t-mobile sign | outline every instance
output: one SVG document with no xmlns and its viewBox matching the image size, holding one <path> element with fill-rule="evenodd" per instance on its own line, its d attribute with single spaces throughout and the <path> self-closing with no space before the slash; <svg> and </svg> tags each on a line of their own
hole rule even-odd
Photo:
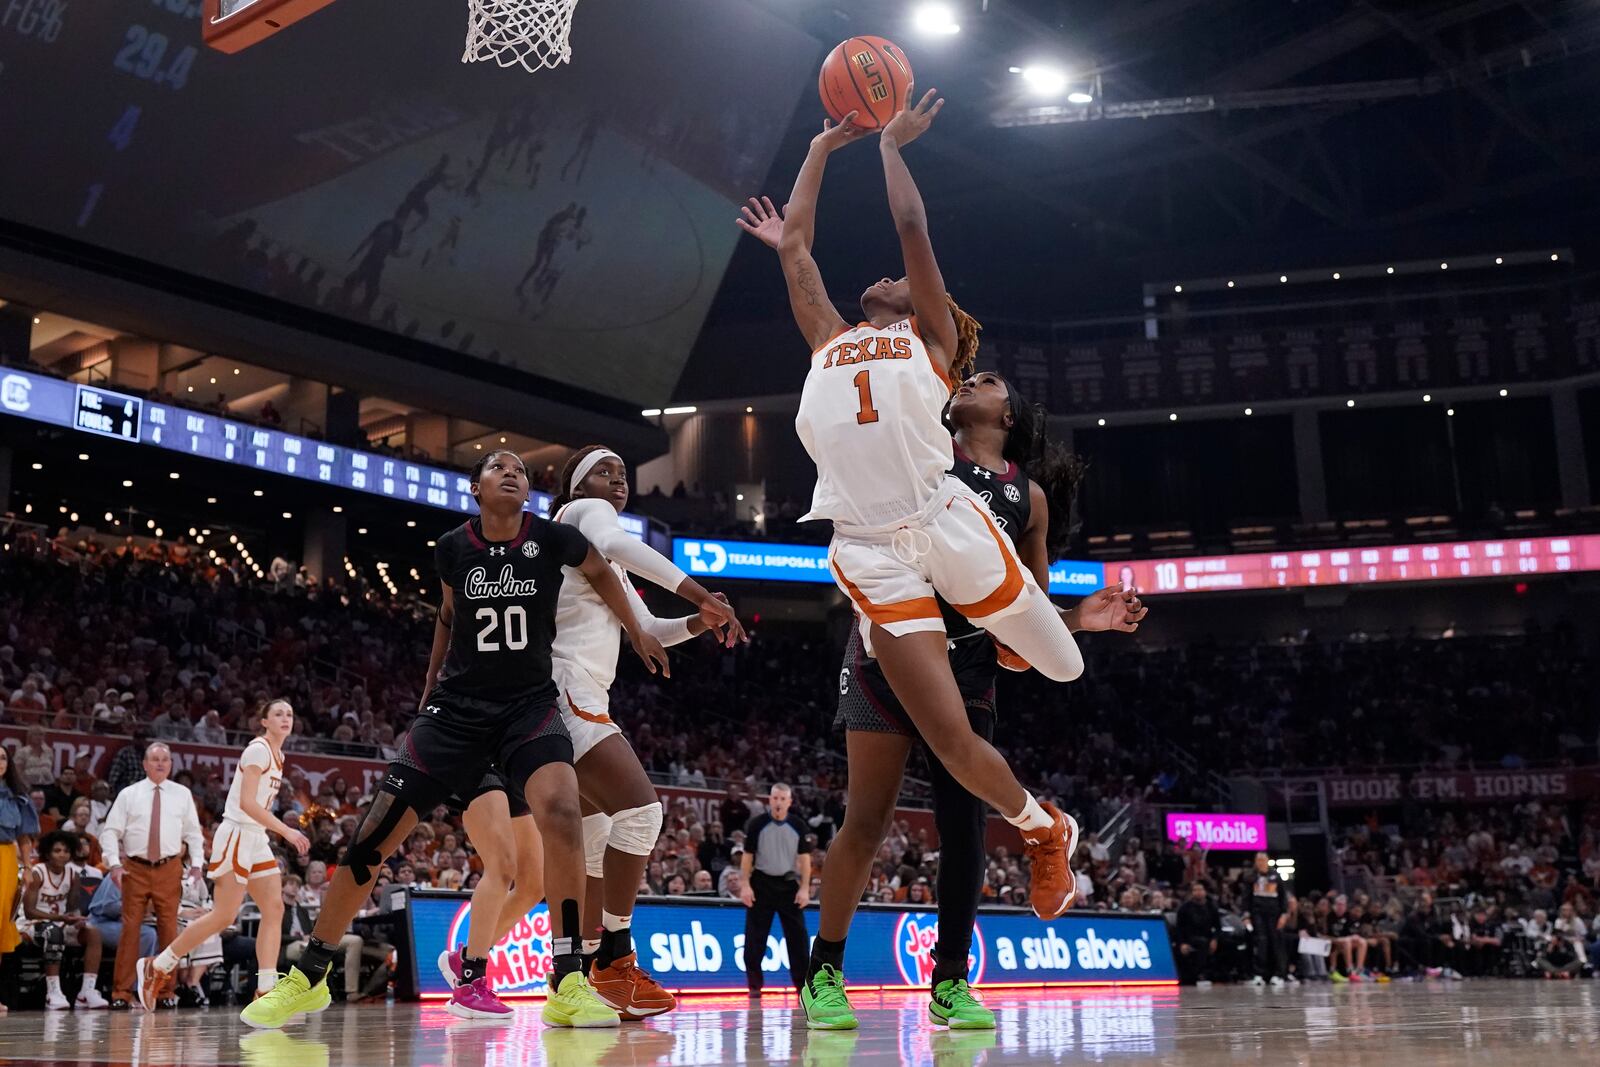
<svg viewBox="0 0 1600 1067">
<path fill-rule="evenodd" d="M 1258 850 L 1267 848 L 1266 816 L 1252 814 L 1168 813 L 1166 817 L 1166 835 L 1169 840 L 1178 843 L 1189 842 L 1196 846 L 1219 850 Z"/>
</svg>

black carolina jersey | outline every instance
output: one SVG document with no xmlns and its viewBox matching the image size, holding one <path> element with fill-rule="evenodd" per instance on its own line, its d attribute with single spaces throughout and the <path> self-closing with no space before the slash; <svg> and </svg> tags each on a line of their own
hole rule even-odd
<svg viewBox="0 0 1600 1067">
<path fill-rule="evenodd" d="M 563 579 L 562 566 L 579 566 L 587 555 L 589 543 L 577 529 L 525 513 L 521 530 L 510 542 L 491 542 L 485 538 L 477 516 L 440 537 L 436 548 L 436 566 L 440 579 L 452 589 L 455 615 L 448 650 L 437 683 L 455 694 L 495 700 L 552 687 L 551 648 L 554 636 L 557 601 Z"/>
<path fill-rule="evenodd" d="M 1031 518 L 1030 481 L 1017 464 L 1008 462 L 1005 472 L 996 472 L 977 463 L 963 453 L 959 446 L 954 446 L 955 463 L 950 473 L 976 492 L 989 506 L 998 527 L 1010 537 L 1014 545 L 1018 546 Z M 943 615 L 948 636 L 953 639 L 969 635 L 978 629 L 940 598 L 938 602 Z"/>
</svg>

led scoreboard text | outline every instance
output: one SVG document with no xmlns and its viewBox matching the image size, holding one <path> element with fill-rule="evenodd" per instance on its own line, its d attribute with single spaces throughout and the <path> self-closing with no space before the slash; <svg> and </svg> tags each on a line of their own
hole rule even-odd
<svg viewBox="0 0 1600 1067">
<path fill-rule="evenodd" d="M 1215 591 L 1239 591 L 1522 576 L 1600 570 L 1600 534 L 1399 545 L 1132 561 L 1106 565 L 1107 580 L 1120 581 L 1152 594 Z"/>
<path fill-rule="evenodd" d="M 145 400 L 105 388 L 18 371 L 0 374 L 0 412 L 222 462 L 458 512 L 477 513 L 468 476 L 460 472 L 370 453 L 198 411 Z M 645 534 L 645 520 L 625 513 L 619 517 L 623 528 L 638 537 Z M 550 494 L 531 493 L 530 505 L 541 515 L 549 514 Z"/>
</svg>

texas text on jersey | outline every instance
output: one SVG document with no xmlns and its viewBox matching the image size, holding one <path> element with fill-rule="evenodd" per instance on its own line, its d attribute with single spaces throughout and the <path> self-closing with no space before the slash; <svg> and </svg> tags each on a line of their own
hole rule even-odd
<svg viewBox="0 0 1600 1067">
<path fill-rule="evenodd" d="M 1026 475 L 1017 464 L 1008 462 L 1005 472 L 996 472 L 974 461 L 956 446 L 954 450 L 954 464 L 949 473 L 969 486 L 988 504 L 997 526 L 1011 538 L 1014 544 L 1020 540 L 1031 519 L 1030 483 Z M 939 603 L 945 622 L 947 634 L 952 639 L 973 633 L 976 628 L 940 598 Z"/>
<path fill-rule="evenodd" d="M 527 513 L 517 537 L 503 543 L 485 539 L 478 517 L 439 537 L 435 563 L 441 580 L 452 589 L 455 615 L 447 654 L 438 677 L 440 687 L 463 696 L 494 699 L 547 689 L 553 694 L 550 653 L 563 566 L 579 566 L 588 553 L 588 541 L 574 528 Z"/>
</svg>

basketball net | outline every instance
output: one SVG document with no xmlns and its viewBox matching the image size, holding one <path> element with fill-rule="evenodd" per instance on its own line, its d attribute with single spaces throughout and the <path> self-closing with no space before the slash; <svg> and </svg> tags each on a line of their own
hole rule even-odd
<svg viewBox="0 0 1600 1067">
<path fill-rule="evenodd" d="M 578 0 L 468 0 L 469 20 L 462 62 L 492 61 L 502 67 L 518 65 L 531 72 L 568 63 L 571 57 L 569 38 L 573 15 Z"/>
</svg>

